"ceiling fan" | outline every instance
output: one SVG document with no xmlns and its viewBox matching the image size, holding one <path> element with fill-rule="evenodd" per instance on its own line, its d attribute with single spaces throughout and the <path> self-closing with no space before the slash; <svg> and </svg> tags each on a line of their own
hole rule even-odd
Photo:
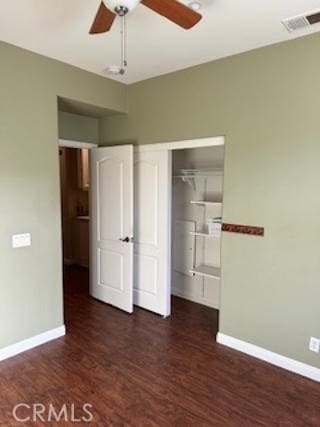
<svg viewBox="0 0 320 427">
<path fill-rule="evenodd" d="M 131 11 L 140 3 L 185 29 L 190 29 L 199 22 L 202 17 L 199 13 L 177 0 L 103 0 L 101 3 L 92 26 L 90 30 L 90 34 L 95 34 L 104 33 L 110 30 L 116 16 L 124 16 Z"/>
</svg>

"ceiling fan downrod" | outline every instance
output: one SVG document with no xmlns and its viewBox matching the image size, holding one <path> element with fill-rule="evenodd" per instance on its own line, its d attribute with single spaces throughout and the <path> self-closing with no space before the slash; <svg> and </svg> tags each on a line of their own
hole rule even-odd
<svg viewBox="0 0 320 427">
<path fill-rule="evenodd" d="M 126 14 L 125 14 L 121 16 L 121 64 L 120 73 L 121 75 L 125 74 L 125 71 L 128 64 L 127 61 L 127 31 L 126 18 Z"/>
</svg>

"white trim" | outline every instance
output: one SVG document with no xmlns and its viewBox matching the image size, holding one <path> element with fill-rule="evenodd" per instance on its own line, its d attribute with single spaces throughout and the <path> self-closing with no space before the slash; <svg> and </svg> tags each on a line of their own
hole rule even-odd
<svg viewBox="0 0 320 427">
<path fill-rule="evenodd" d="M 172 272 L 172 243 L 171 239 L 172 227 L 172 181 L 173 163 L 173 159 L 172 152 L 169 152 L 168 155 L 169 162 L 168 169 L 167 183 L 168 187 L 168 196 L 169 198 L 167 206 L 167 217 L 168 221 L 167 226 L 167 239 L 166 243 L 168 248 L 167 255 L 166 263 L 167 267 L 166 274 L 167 287 L 166 312 L 163 317 L 166 318 L 170 316 L 172 311 L 171 302 L 172 284 L 171 280 Z"/>
<path fill-rule="evenodd" d="M 64 325 L 59 327 L 45 332 L 30 338 L 24 340 L 17 343 L 4 348 L 0 350 L 0 362 L 4 360 L 36 347 L 63 336 L 66 334 L 66 329 Z"/>
<path fill-rule="evenodd" d="M 298 361 L 273 352 L 249 343 L 240 340 L 224 334 L 219 332 L 216 339 L 218 343 L 222 344 L 226 346 L 247 354 L 279 367 L 314 380 L 320 383 L 320 369 L 304 363 Z"/>
<path fill-rule="evenodd" d="M 82 149 L 88 149 L 97 148 L 98 146 L 98 144 L 84 142 L 69 140 L 62 139 L 58 139 L 58 146 L 61 147 L 73 148 Z"/>
<path fill-rule="evenodd" d="M 170 150 L 174 150 L 185 149 L 206 147 L 215 146 L 220 146 L 224 145 L 225 140 L 224 136 L 219 136 L 217 137 L 203 138 L 186 140 L 169 142 L 155 143 L 139 145 L 134 147 L 136 149 L 140 151 L 149 151 Z"/>
</svg>

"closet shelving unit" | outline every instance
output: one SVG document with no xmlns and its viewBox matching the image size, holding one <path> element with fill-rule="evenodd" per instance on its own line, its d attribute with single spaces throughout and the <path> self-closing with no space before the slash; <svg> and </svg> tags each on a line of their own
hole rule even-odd
<svg viewBox="0 0 320 427">
<path fill-rule="evenodd" d="M 219 267 L 215 267 L 203 265 L 199 265 L 201 266 L 195 267 L 190 271 L 192 274 L 204 277 L 215 278 L 219 279 L 221 275 L 220 273 L 220 269 Z"/>
<path fill-rule="evenodd" d="M 196 231 L 194 232 L 190 232 L 190 234 L 194 236 L 208 238 L 218 239 L 220 238 L 212 234 L 207 233 L 209 232 L 201 231 Z"/>
<path fill-rule="evenodd" d="M 191 273 L 198 276 L 219 279 L 221 275 L 220 271 L 220 267 L 214 266 L 209 266 L 202 264 L 198 266 L 193 268 L 190 272 Z M 196 240 L 197 245 L 197 238 L 204 238 L 221 239 L 217 235 L 209 233 L 205 231 L 196 231 L 194 232 L 190 232 L 191 235 L 195 236 Z M 191 204 L 202 206 L 206 208 L 210 206 L 213 207 L 222 207 L 222 202 L 198 201 L 191 201 Z M 205 211 L 205 213 L 204 218 L 208 217 L 207 216 Z"/>
<path fill-rule="evenodd" d="M 182 181 L 187 183 L 196 191 L 197 187 L 197 183 L 198 183 L 200 179 L 205 179 L 212 176 L 219 176 L 223 175 L 223 170 L 221 169 L 180 169 L 178 173 L 172 177 L 175 179 L 181 179 Z"/>
<path fill-rule="evenodd" d="M 188 183 L 193 189 L 195 192 L 197 189 L 197 184 L 200 180 L 209 178 L 213 176 L 223 176 L 223 169 L 193 169 L 186 169 L 184 170 L 180 170 L 178 174 L 173 177 L 176 179 L 180 179 L 184 182 Z M 189 272 L 194 275 L 199 276 L 206 278 L 211 278 L 220 279 L 221 274 L 220 273 L 221 269 L 217 266 L 211 266 L 203 264 L 195 266 Z M 189 202 L 193 205 L 199 206 L 204 208 L 204 223 L 207 216 L 207 208 L 220 208 L 221 212 L 222 204 L 222 200 L 216 200 L 212 201 L 208 200 L 192 200 Z M 195 237 L 195 245 L 197 245 L 198 238 L 221 239 L 218 236 L 211 234 L 204 230 L 203 230 L 189 232 Z"/>
<path fill-rule="evenodd" d="M 210 176 L 223 175 L 223 169 L 217 168 L 208 168 L 204 169 L 180 169 L 176 175 L 174 175 L 174 178 L 195 178 L 200 177 L 205 178 Z"/>
<path fill-rule="evenodd" d="M 222 206 L 222 202 L 218 201 L 211 201 L 199 200 L 195 201 L 193 200 L 189 202 L 193 205 L 202 206 L 206 208 L 209 207 L 214 207 L 221 208 Z M 220 238 L 215 235 L 209 233 L 204 230 L 202 231 L 189 232 L 191 233 L 189 234 L 200 237 L 217 239 Z"/>
<path fill-rule="evenodd" d="M 210 201 L 199 200 L 195 201 L 190 201 L 190 203 L 194 205 L 207 206 L 221 206 L 222 204 L 222 202 L 220 201 Z"/>
</svg>

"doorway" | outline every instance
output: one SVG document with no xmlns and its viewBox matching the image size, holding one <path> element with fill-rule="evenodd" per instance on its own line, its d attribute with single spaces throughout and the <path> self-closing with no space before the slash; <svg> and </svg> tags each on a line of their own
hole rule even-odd
<svg viewBox="0 0 320 427">
<path fill-rule="evenodd" d="M 218 310 L 220 306 L 221 239 L 223 194 L 224 158 L 224 145 L 218 146 L 194 148 L 173 151 L 172 158 L 172 255 L 171 294 Z"/>
<path fill-rule="evenodd" d="M 135 148 L 134 179 L 135 194 L 134 201 L 135 222 L 134 235 L 135 248 L 133 293 L 135 305 L 167 317 L 171 315 L 171 294 L 218 310 L 220 306 L 220 273 L 221 269 L 220 250 L 222 219 L 224 156 L 224 137 L 168 143 L 143 145 Z"/>
<path fill-rule="evenodd" d="M 67 285 L 73 288 L 74 293 L 77 291 L 88 294 L 89 292 L 90 238 L 90 222 L 89 195 L 90 191 L 89 168 L 89 149 L 81 146 L 78 149 L 78 144 L 74 147 L 67 143 L 65 147 L 62 141 L 59 145 L 60 182 L 62 230 L 63 276 L 64 289 Z"/>
</svg>

